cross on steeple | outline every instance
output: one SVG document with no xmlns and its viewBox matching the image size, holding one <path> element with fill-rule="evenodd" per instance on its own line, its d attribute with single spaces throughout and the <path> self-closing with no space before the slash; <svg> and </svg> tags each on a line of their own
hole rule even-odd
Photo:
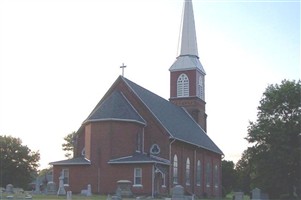
<svg viewBox="0 0 301 200">
<path fill-rule="evenodd" d="M 126 68 L 126 65 L 125 67 L 124 63 L 121 64 L 123 65 L 119 67 L 122 69 L 122 76 L 124 76 L 124 68 Z"/>
</svg>

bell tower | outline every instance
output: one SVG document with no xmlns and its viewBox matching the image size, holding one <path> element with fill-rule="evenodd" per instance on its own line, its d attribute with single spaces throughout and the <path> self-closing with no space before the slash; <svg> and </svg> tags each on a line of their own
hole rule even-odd
<svg viewBox="0 0 301 200">
<path fill-rule="evenodd" d="M 170 101 L 176 105 L 184 107 L 187 111 L 202 128 L 206 131 L 206 120 L 207 116 L 205 112 L 205 72 L 203 67 L 199 60 L 197 44 L 195 25 L 192 2 L 191 0 L 184 0 L 183 14 L 182 18 L 180 44 L 180 51 L 179 55 L 176 60 L 170 68 Z"/>
</svg>

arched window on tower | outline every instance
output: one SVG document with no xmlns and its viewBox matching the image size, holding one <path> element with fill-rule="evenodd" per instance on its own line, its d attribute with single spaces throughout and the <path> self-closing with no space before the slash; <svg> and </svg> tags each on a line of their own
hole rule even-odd
<svg viewBox="0 0 301 200">
<path fill-rule="evenodd" d="M 187 75 L 186 74 L 182 74 L 178 77 L 177 84 L 177 97 L 188 97 L 189 95 L 189 79 Z"/>
<path fill-rule="evenodd" d="M 178 183 L 178 161 L 176 153 L 174 156 L 173 163 L 173 183 L 176 184 Z"/>
</svg>

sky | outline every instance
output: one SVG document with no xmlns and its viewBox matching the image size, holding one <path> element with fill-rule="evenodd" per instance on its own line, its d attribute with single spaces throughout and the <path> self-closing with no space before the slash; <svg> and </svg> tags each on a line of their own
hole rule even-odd
<svg viewBox="0 0 301 200">
<path fill-rule="evenodd" d="M 49 162 L 65 159 L 62 149 L 63 139 L 67 134 L 78 130 L 82 123 L 121 73 L 120 67 L 123 62 L 126 66 L 124 73 L 125 77 L 166 99 L 169 98 L 169 69 L 178 55 L 179 35 L 183 4 L 182 0 L 5 0 L 0 0 L 0 135 L 9 135 L 18 138 L 33 151 L 40 151 L 40 169 L 48 167 Z M 234 0 L 193 0 L 193 4 L 197 35 L 199 58 L 206 72 L 205 93 L 207 120 L 207 133 L 226 155 L 224 159 L 238 162 L 242 152 L 250 145 L 245 139 L 250 121 L 256 121 L 257 108 L 264 92 L 269 84 L 280 84 L 283 79 L 300 80 L 300 0 L 277 1 L 261 0 L 238 1 Z"/>
</svg>

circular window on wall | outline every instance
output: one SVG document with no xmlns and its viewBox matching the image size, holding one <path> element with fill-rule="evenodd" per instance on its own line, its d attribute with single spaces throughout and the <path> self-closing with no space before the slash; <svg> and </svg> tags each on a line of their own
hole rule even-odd
<svg viewBox="0 0 301 200">
<path fill-rule="evenodd" d="M 150 153 L 154 155 L 156 155 L 160 153 L 160 149 L 159 145 L 155 144 L 153 144 L 150 149 Z"/>
</svg>

